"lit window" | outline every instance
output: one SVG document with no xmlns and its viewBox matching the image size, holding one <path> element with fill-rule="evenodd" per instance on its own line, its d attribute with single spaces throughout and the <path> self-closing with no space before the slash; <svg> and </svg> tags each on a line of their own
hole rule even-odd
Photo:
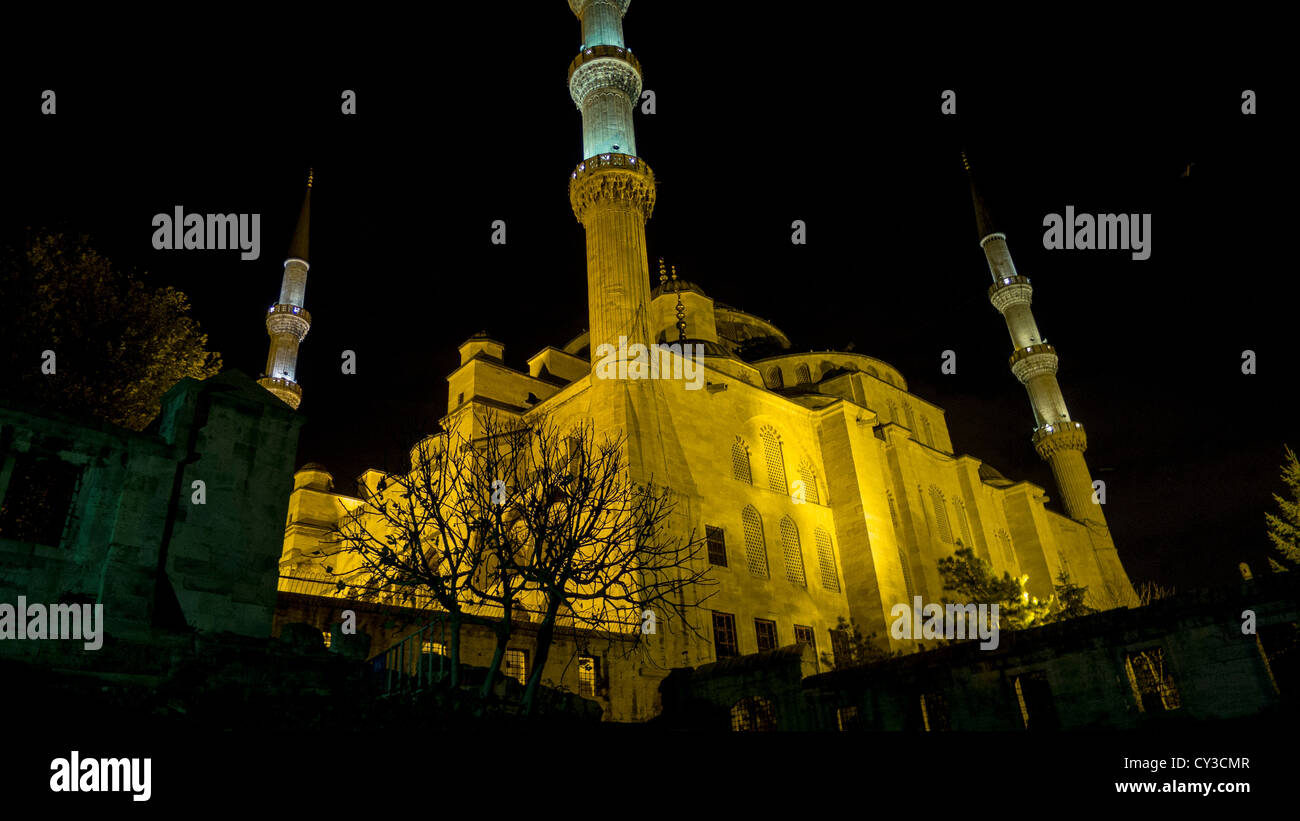
<svg viewBox="0 0 1300 821">
<path fill-rule="evenodd" d="M 578 656 L 578 669 L 581 694 L 594 699 L 598 693 L 598 684 L 600 677 L 600 659 L 593 656 Z"/>
<path fill-rule="evenodd" d="M 934 509 L 939 537 L 942 542 L 952 544 L 952 536 L 947 513 L 947 508 L 943 494 L 936 485 L 931 485 L 930 492 Z"/>
<path fill-rule="evenodd" d="M 528 651 L 520 649 L 506 649 L 503 661 L 504 674 L 518 681 L 521 685 L 526 684 Z"/>
<path fill-rule="evenodd" d="M 326 631 L 322 631 L 323 646 L 330 649 L 332 637 L 330 632 Z"/>
<path fill-rule="evenodd" d="M 812 465 L 811 460 L 805 459 L 801 462 L 800 469 L 800 475 L 805 487 L 805 497 L 806 501 L 816 504 L 820 503 L 817 480 Z"/>
<path fill-rule="evenodd" d="M 797 528 L 792 519 L 788 515 L 783 517 L 780 523 L 781 536 L 787 579 L 794 584 L 806 587 L 806 578 L 802 558 L 801 546 Z"/>
<path fill-rule="evenodd" d="M 1181 705 L 1181 698 L 1171 672 L 1167 666 L 1163 649 L 1158 647 L 1146 650 L 1126 653 L 1126 669 L 1139 709 L 1143 712 L 1159 712 L 1179 709 Z"/>
<path fill-rule="evenodd" d="M 748 483 L 752 484 L 752 476 L 748 449 L 741 438 L 737 437 L 732 446 L 731 453 L 733 473 L 733 478 Z"/>
<path fill-rule="evenodd" d="M 817 527 L 814 532 L 818 556 L 819 569 L 823 588 L 835 592 L 840 592 L 837 569 L 830 537 L 826 530 L 821 527 Z"/>
<path fill-rule="evenodd" d="M 756 509 L 752 505 L 746 507 L 742 513 L 746 544 L 746 561 L 749 572 L 756 577 L 765 578 L 769 577 L 765 543 L 761 519 Z"/>
<path fill-rule="evenodd" d="M 771 489 L 784 495 L 788 493 L 788 486 L 782 451 L 782 444 L 775 430 L 769 426 L 765 426 L 761 431 L 761 436 L 763 443 L 770 490 Z"/>
<path fill-rule="evenodd" d="M 776 725 L 773 706 L 769 700 L 760 696 L 751 696 L 742 699 L 733 706 L 731 711 L 732 727 L 733 731 L 776 731 Z"/>
<path fill-rule="evenodd" d="M 430 641 L 424 641 L 422 645 L 422 654 L 429 654 L 446 655 L 445 648 L 442 643 Z"/>
</svg>

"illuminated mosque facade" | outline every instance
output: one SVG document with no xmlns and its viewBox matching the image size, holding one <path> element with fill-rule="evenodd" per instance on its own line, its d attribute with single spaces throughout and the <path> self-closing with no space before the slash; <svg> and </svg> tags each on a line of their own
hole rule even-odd
<svg viewBox="0 0 1300 821">
<path fill-rule="evenodd" d="M 1120 561 L 1085 461 L 1085 428 L 1070 417 L 1056 378 L 1057 352 L 1042 340 L 1031 310 L 1032 285 L 1013 266 L 1005 234 L 996 231 L 971 178 L 979 237 L 992 277 L 988 298 L 1005 319 L 1012 341 L 1011 370 L 1027 390 L 1036 421 L 1031 444 L 1053 470 L 1064 514 L 1047 508 L 1044 488 L 1007 478 L 978 458 L 955 451 L 943 408 L 909 391 L 905 376 L 888 363 L 859 352 L 797 352 L 777 325 L 715 300 L 696 283 L 662 275 L 653 289 L 644 228 L 656 204 L 655 174 L 636 150 L 632 113 L 642 91 L 641 65 L 623 40 L 623 17 L 631 0 L 568 0 L 581 25 L 583 45 L 569 67 L 569 91 L 583 119 L 582 160 L 570 173 L 570 206 L 586 233 L 589 331 L 561 345 L 536 352 L 522 369 L 506 364 L 503 343 L 479 333 L 459 346 L 460 364 L 448 377 L 446 428 L 473 437 L 488 410 L 525 421 L 545 412 L 561 425 L 590 420 L 598 433 L 624 433 L 631 480 L 669 485 L 678 499 L 675 515 L 683 528 L 706 536 L 709 571 L 717 584 L 696 626 L 704 638 L 665 633 L 646 637 L 649 659 L 602 660 L 610 683 L 602 692 L 607 719 L 643 720 L 656 714 L 656 687 L 668 670 L 795 644 L 814 644 L 814 657 L 835 652 L 834 631 L 841 616 L 899 649 L 907 642 L 890 638 L 891 610 L 899 603 L 944 601 L 938 561 L 954 554 L 958 540 L 991 564 L 995 574 L 1027 575 L 1030 592 L 1045 599 L 1063 571 L 1102 608 L 1134 602 L 1134 589 Z M 330 531 L 361 500 L 334 490 L 332 476 L 320 465 L 308 465 L 296 473 L 281 563 L 281 591 L 338 597 L 317 553 Z M 305 203 L 286 268 L 281 296 L 266 317 L 272 344 L 263 386 L 296 408 L 303 393 L 293 377 L 298 348 L 311 322 L 304 306 L 309 201 Z M 697 344 L 703 355 L 704 389 L 691 389 L 685 380 L 600 378 L 593 370 L 593 351 L 657 342 Z M 544 678 L 564 685 L 575 675 L 557 649 Z M 493 649 L 487 640 L 462 646 L 463 662 L 483 665 Z M 383 474 L 367 470 L 358 484 L 372 487 Z"/>
</svg>

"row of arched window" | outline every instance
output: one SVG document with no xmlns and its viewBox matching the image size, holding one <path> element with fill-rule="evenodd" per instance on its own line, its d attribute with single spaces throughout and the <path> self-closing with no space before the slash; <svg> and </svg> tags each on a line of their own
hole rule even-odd
<svg viewBox="0 0 1300 821">
<path fill-rule="evenodd" d="M 939 445 L 929 418 L 926 414 L 920 414 L 920 428 L 917 427 L 917 416 L 910 402 L 904 400 L 903 407 L 903 416 L 899 415 L 897 403 L 890 397 L 886 402 L 888 409 L 888 421 L 905 426 L 919 437 L 924 444 L 937 449 Z"/>
<path fill-rule="evenodd" d="M 752 504 L 742 510 L 742 521 L 745 538 L 746 565 L 751 575 L 761 578 L 770 578 L 767 548 L 761 516 Z M 800 586 L 807 587 L 807 581 L 798 526 L 790 516 L 786 515 L 780 520 L 779 529 L 786 576 L 787 580 Z M 821 525 L 814 528 L 814 541 L 817 552 L 819 577 L 822 587 L 833 592 L 841 591 L 832 542 L 829 534 Z"/>
<path fill-rule="evenodd" d="M 764 425 L 760 431 L 767 479 L 769 488 L 784 495 L 790 492 L 784 459 L 783 444 L 775 429 L 769 425 Z M 742 437 L 736 435 L 731 448 L 731 455 L 733 478 L 754 485 L 748 445 Z M 820 504 L 819 487 L 811 459 L 805 457 L 800 463 L 798 473 L 803 486 L 803 497 L 805 501 Z"/>
<path fill-rule="evenodd" d="M 781 367 L 773 364 L 764 374 L 764 381 L 767 387 L 774 389 L 782 389 L 785 385 L 784 375 Z M 805 363 L 797 363 L 794 368 L 796 385 L 812 384 L 812 375 L 809 366 Z M 867 365 L 862 370 L 871 376 L 880 379 L 888 384 L 897 386 L 892 374 L 887 372 L 882 376 L 878 369 L 871 365 Z M 828 370 L 835 366 L 831 363 L 823 361 L 824 370 Z"/>
</svg>

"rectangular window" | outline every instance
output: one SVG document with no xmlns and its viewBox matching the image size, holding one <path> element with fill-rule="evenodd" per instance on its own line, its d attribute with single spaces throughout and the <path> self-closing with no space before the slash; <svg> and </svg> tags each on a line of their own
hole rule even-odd
<svg viewBox="0 0 1300 821">
<path fill-rule="evenodd" d="M 72 505 L 81 481 L 82 468 L 59 459 L 23 453 L 17 454 L 5 497 L 0 507 L 0 537 L 13 540 L 57 547 L 61 545 L 71 519 Z"/>
<path fill-rule="evenodd" d="M 812 646 L 815 652 L 816 647 L 815 634 L 812 627 L 800 625 L 794 625 L 795 641 L 800 644 L 807 644 Z"/>
<path fill-rule="evenodd" d="M 446 655 L 446 651 L 444 645 L 438 642 L 428 641 L 424 641 L 422 645 L 422 654 L 429 654 Z"/>
<path fill-rule="evenodd" d="M 1167 666 L 1163 649 L 1156 647 L 1126 654 L 1126 669 L 1139 709 L 1144 712 L 1163 712 L 1178 709 L 1181 705 L 1180 695 L 1171 673 Z"/>
<path fill-rule="evenodd" d="M 734 615 L 720 612 L 713 611 L 713 625 L 716 657 L 719 659 L 739 655 Z"/>
<path fill-rule="evenodd" d="M 858 706 L 854 705 L 852 706 L 845 706 L 837 708 L 837 723 L 839 731 L 856 731 L 862 729 L 862 724 L 860 716 L 860 711 Z"/>
<path fill-rule="evenodd" d="M 755 618 L 755 627 L 759 652 L 776 649 L 778 645 L 777 639 L 776 622 L 769 620 Z"/>
<path fill-rule="evenodd" d="M 723 528 L 718 527 L 706 526 L 706 536 L 709 562 L 713 565 L 724 567 L 728 566 Z"/>
<path fill-rule="evenodd" d="M 1056 711 L 1046 673 L 1041 671 L 1015 676 L 1014 685 L 1024 728 L 1030 730 L 1056 729 L 1058 724 Z"/>
<path fill-rule="evenodd" d="M 503 659 L 503 674 L 517 680 L 521 685 L 526 684 L 528 655 L 526 650 L 518 649 L 507 649 Z"/>
<path fill-rule="evenodd" d="M 594 698 L 598 695 L 600 679 L 600 659 L 593 656 L 578 656 L 578 669 L 580 684 L 580 693 L 590 698 Z"/>
</svg>

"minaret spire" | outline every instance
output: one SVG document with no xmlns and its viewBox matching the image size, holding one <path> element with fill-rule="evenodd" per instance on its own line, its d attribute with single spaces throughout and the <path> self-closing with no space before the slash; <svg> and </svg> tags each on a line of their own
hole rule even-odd
<svg viewBox="0 0 1300 821">
<path fill-rule="evenodd" d="M 309 263 L 310 199 L 314 173 L 309 169 L 305 193 L 298 220 L 284 265 L 284 271 L 279 300 L 268 311 L 265 324 L 271 340 L 265 375 L 258 383 L 296 410 L 301 401 L 302 390 L 296 381 L 296 365 L 299 346 L 310 328 L 311 317 L 304 307 L 305 289 Z"/>
<path fill-rule="evenodd" d="M 1012 372 L 1027 389 L 1035 419 L 1031 441 L 1038 455 L 1051 466 L 1066 514 L 1089 527 L 1100 567 L 1107 584 L 1131 592 L 1131 583 L 1119 562 L 1101 505 L 1094 503 L 1093 481 L 1084 457 L 1087 441 L 1083 424 L 1071 418 L 1056 377 L 1059 361 L 1056 349 L 1042 338 L 1031 310 L 1033 290 L 1029 279 L 1018 274 L 1012 261 L 1004 233 L 993 230 L 994 224 L 977 186 L 967 156 L 963 150 L 963 165 L 969 177 L 981 245 L 994 281 L 988 292 L 991 303 L 1004 316 L 1015 349 L 1009 361 Z"/>
</svg>

